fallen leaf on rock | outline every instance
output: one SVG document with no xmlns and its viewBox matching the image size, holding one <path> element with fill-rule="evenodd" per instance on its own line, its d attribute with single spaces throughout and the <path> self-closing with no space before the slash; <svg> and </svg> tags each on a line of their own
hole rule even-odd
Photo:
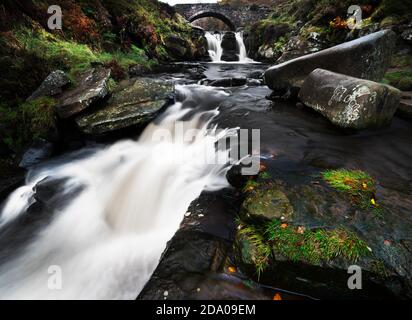
<svg viewBox="0 0 412 320">
<path fill-rule="evenodd" d="M 273 297 L 273 299 L 271 300 L 278 301 L 282 300 L 282 298 L 280 294 L 278 293 L 276 293 Z"/>
<path fill-rule="evenodd" d="M 236 273 L 237 271 L 237 269 L 235 267 L 231 266 L 228 267 L 228 272 L 231 273 Z"/>
</svg>

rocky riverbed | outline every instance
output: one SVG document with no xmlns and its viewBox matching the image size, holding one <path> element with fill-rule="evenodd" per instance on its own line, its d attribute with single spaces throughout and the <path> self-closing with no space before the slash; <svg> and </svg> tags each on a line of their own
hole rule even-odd
<svg viewBox="0 0 412 320">
<path fill-rule="evenodd" d="M 343 39 L 325 39 L 326 32 L 315 32 L 310 25 L 284 20 L 263 23 L 262 38 L 249 28 L 240 32 L 225 32 L 210 40 L 202 29 L 190 27 L 168 7 L 153 2 L 156 22 L 165 16 L 175 32 L 156 36 L 150 25 L 137 33 L 145 37 L 135 40 L 133 24 L 126 23 L 129 37 L 122 38 L 133 56 L 121 56 L 122 65 L 103 56 L 95 56 L 81 65 L 70 65 L 76 72 L 52 71 L 34 93 L 25 94 L 19 131 L 30 115 L 30 127 L 20 139 L 33 144 L 19 157 L 0 163 L 0 199 L 4 201 L 0 218 L 0 297 L 38 297 L 152 299 L 254 299 L 271 300 L 412 298 L 412 217 L 412 173 L 410 139 L 412 133 L 410 85 L 397 75 L 398 69 L 383 78 L 397 56 L 401 61 L 410 54 L 410 23 L 392 28 L 370 26 Z M 202 144 L 211 155 L 217 153 L 218 129 L 222 129 L 227 138 L 239 129 L 260 130 L 260 146 L 249 145 L 249 152 L 260 160 L 259 172 L 250 177 L 241 174 L 242 165 L 206 167 L 196 166 Z M 69 270 L 71 282 L 68 290 L 57 296 L 37 284 L 46 276 L 42 266 L 48 263 L 60 263 Z M 202 132 L 188 144 L 154 142 L 150 136 L 157 128 L 172 132 L 179 122 Z M 362 271 L 362 291 L 348 288 L 349 270 L 355 266 Z M 12 152 L 4 143 L 12 145 L 15 132 L 4 124 L 0 129 L 11 134 L 2 143 L 0 151 L 9 157 Z M 167 53 L 169 61 L 195 60 L 212 62 L 150 62 L 145 53 L 160 59 Z M 147 44 L 146 53 L 131 45 L 130 39 Z M 187 155 L 184 165 L 174 163 L 176 152 Z M 215 53 L 207 57 L 206 41 L 213 40 Z M 257 63 L 247 57 L 246 49 L 252 57 L 272 63 Z M 40 41 L 65 42 L 51 36 Z M 18 122 L 13 112 L 8 119 Z M 337 28 L 336 18 L 329 25 Z M 89 285 L 83 288 L 84 278 Z"/>
</svg>

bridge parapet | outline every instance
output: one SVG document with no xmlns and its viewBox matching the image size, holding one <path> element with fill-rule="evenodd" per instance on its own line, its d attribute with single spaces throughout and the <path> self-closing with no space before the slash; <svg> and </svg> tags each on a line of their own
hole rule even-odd
<svg viewBox="0 0 412 320">
<path fill-rule="evenodd" d="M 191 22 L 204 17 L 213 17 L 221 20 L 224 22 L 233 30 L 244 27 L 256 21 L 261 20 L 267 17 L 271 11 L 269 7 L 257 5 L 241 6 L 235 7 L 230 5 L 212 4 L 202 3 L 200 4 L 185 4 L 175 5 L 176 11 L 182 15 L 187 20 Z"/>
</svg>

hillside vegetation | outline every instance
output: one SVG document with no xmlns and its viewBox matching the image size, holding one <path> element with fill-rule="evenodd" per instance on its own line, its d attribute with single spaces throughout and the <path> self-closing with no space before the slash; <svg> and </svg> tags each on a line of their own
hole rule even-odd
<svg viewBox="0 0 412 320">
<path fill-rule="evenodd" d="M 179 59 L 184 60 L 196 59 L 196 38 L 190 25 L 168 5 L 154 0 L 8 0 L 0 2 L 0 143 L 16 150 L 25 145 L 32 133 L 29 129 L 31 125 L 20 125 L 34 121 L 25 110 L 26 106 L 25 101 L 51 71 L 58 69 L 65 71 L 72 79 L 93 64 L 103 65 L 111 69 L 114 80 L 118 81 L 126 77 L 130 67 L 137 67 L 143 70 L 148 70 L 160 62 Z M 50 5 L 60 5 L 63 13 L 63 30 L 48 30 L 47 23 L 50 16 L 47 12 Z M 173 46 L 176 39 L 188 49 L 181 52 L 181 56 L 176 56 L 176 51 Z M 39 105 L 45 104 L 40 100 Z"/>
</svg>

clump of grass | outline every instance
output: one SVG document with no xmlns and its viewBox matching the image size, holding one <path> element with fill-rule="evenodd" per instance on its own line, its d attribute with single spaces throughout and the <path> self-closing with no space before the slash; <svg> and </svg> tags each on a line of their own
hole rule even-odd
<svg viewBox="0 0 412 320">
<path fill-rule="evenodd" d="M 328 170 L 322 173 L 323 178 L 330 186 L 339 191 L 351 194 L 352 195 L 356 195 L 360 194 L 364 192 L 375 192 L 376 184 L 374 180 L 370 175 L 363 171 L 357 170 L 337 169 L 339 170 Z"/>
<path fill-rule="evenodd" d="M 387 268 L 386 268 L 385 264 L 382 260 L 378 259 L 379 260 L 373 260 L 371 263 L 371 270 L 376 274 L 382 279 L 388 278 L 389 277 L 389 273 Z"/>
<path fill-rule="evenodd" d="M 239 228 L 238 235 L 242 241 L 242 248 L 241 253 L 244 261 L 254 265 L 258 277 L 267 269 L 274 254 L 282 256 L 293 262 L 302 262 L 312 264 L 319 264 L 329 262 L 336 258 L 340 257 L 352 263 L 357 262 L 361 257 L 368 256 L 370 252 L 365 242 L 357 237 L 355 234 L 343 228 L 339 228 L 332 230 L 319 229 L 311 230 L 306 230 L 301 227 L 290 226 L 277 219 L 269 222 L 257 221 L 238 221 Z"/>
<path fill-rule="evenodd" d="M 244 262 L 252 264 L 255 266 L 256 273 L 258 277 L 266 270 L 269 265 L 270 258 L 272 254 L 272 249 L 270 243 L 268 243 L 263 229 L 258 225 L 249 224 L 238 220 L 239 229 L 238 234 L 238 238 L 242 239 L 241 253 L 244 260 Z"/>
<path fill-rule="evenodd" d="M 375 194 L 376 194 L 376 182 L 368 173 L 358 170 L 336 169 L 338 170 L 328 170 L 323 172 L 322 175 L 323 179 L 333 188 L 349 196 L 352 202 L 362 209 L 368 210 L 372 210 L 376 217 L 383 218 L 384 212 L 377 202 Z"/>
<path fill-rule="evenodd" d="M 321 229 L 315 230 L 307 230 L 301 231 L 297 228 L 286 225 L 276 219 L 268 224 L 266 229 L 267 239 L 271 242 L 275 252 L 279 253 L 291 260 L 296 262 L 301 261 L 316 264 L 324 262 L 328 262 L 338 257 L 342 257 L 351 262 L 357 262 L 360 257 L 367 255 L 369 251 L 365 242 L 360 239 L 354 234 L 342 228 L 331 230 L 325 230 Z"/>
</svg>

